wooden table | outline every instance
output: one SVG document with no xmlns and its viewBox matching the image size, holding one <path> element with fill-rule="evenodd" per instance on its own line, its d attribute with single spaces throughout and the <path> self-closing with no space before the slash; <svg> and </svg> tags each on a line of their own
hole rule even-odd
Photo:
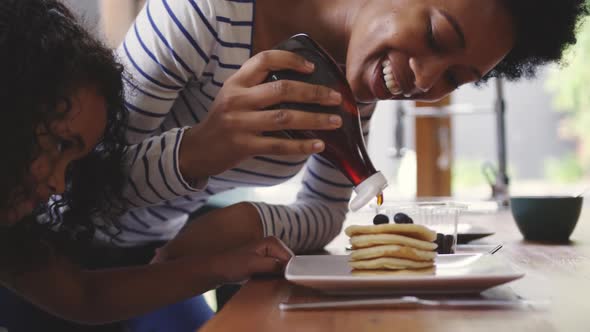
<svg viewBox="0 0 590 332">
<path fill-rule="evenodd" d="M 383 331 L 413 331 L 458 332 L 501 331 L 512 332 L 531 331 L 535 332 L 552 331 L 590 331 L 590 207 L 584 210 L 569 245 L 545 245 L 524 242 L 508 211 L 477 218 L 488 227 L 494 230 L 496 234 L 477 243 L 497 244 L 501 242 L 505 247 L 495 255 L 502 255 L 526 273 L 526 277 L 502 287 L 509 287 L 518 295 L 530 300 L 550 300 L 550 306 L 545 309 L 459 309 L 383 309 L 304 311 L 281 312 L 277 306 L 298 288 L 281 279 L 267 280 L 253 280 L 247 283 L 229 303 L 209 322 L 202 328 L 202 332 L 225 331 L 256 331 L 260 332 L 295 331 L 336 331 L 340 332 Z M 339 252 L 345 242 L 345 236 L 340 236 L 329 247 L 334 252 Z M 347 223 L 365 222 L 368 216 L 350 217 Z"/>
</svg>

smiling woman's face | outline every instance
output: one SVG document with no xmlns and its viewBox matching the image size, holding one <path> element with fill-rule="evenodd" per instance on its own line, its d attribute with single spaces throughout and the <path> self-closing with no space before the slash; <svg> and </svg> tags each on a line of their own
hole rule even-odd
<svg viewBox="0 0 590 332">
<path fill-rule="evenodd" d="M 47 201 L 51 195 L 64 193 L 66 183 L 66 171 L 69 164 L 74 161 L 83 158 L 98 144 L 105 130 L 107 118 L 107 114 L 105 101 L 94 88 L 80 88 L 70 96 L 67 101 L 58 104 L 55 117 L 49 122 L 48 126 L 40 125 L 37 129 L 38 152 L 31 164 L 29 175 L 23 184 L 12 193 L 12 198 L 10 206 L 0 209 L 0 225 L 11 225 L 18 221 L 31 212 L 38 205 Z"/>
<path fill-rule="evenodd" d="M 354 20 L 347 52 L 346 72 L 349 83 L 359 101 L 368 102 L 380 99 L 403 99 L 436 100 L 443 97 L 461 85 L 477 81 L 494 67 L 508 54 L 514 43 L 515 38 L 512 18 L 499 0 L 474 1 L 469 0 L 372 0 L 367 2 Z"/>
</svg>

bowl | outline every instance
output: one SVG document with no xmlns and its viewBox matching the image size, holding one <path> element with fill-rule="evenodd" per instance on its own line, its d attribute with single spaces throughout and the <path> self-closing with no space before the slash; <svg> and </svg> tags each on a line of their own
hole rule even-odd
<svg viewBox="0 0 590 332">
<path fill-rule="evenodd" d="M 547 242 L 568 242 L 570 237 L 573 232 L 579 217 L 583 203 L 583 197 L 567 196 L 521 196 L 510 198 L 511 211 L 518 227 L 525 240 Z"/>
<path fill-rule="evenodd" d="M 393 223 L 396 214 L 403 213 L 412 218 L 414 224 L 422 225 L 427 227 L 438 233 L 445 235 L 451 235 L 454 240 L 450 244 L 450 252 L 454 254 L 457 243 L 457 231 L 459 218 L 462 212 L 466 210 L 467 206 L 456 202 L 434 201 L 430 202 L 425 201 L 415 202 L 386 203 L 377 208 L 377 213 L 388 215 L 389 220 Z"/>
</svg>

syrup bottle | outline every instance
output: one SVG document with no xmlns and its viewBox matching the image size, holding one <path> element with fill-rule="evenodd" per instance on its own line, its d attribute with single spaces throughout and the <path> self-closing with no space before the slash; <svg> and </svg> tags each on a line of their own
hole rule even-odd
<svg viewBox="0 0 590 332">
<path fill-rule="evenodd" d="M 277 105 L 272 108 L 294 109 L 311 112 L 328 113 L 340 115 L 342 119 L 342 126 L 335 130 L 287 130 L 283 132 L 290 138 L 319 139 L 325 142 L 325 149 L 320 155 L 327 159 L 347 177 L 355 187 L 356 196 L 350 203 L 350 210 L 356 211 L 369 202 L 373 197 L 377 197 L 377 202 L 380 206 L 383 201 L 382 191 L 387 186 L 387 182 L 382 173 L 376 171 L 367 153 L 362 133 L 360 116 L 354 96 L 343 73 L 330 55 L 320 46 L 308 36 L 304 34 L 298 34 L 283 42 L 274 48 L 296 53 L 315 64 L 315 71 L 311 74 L 304 74 L 288 70 L 271 72 L 266 81 L 287 80 L 292 80 L 327 86 L 341 93 L 343 102 L 338 106 L 324 106 L 315 104 L 285 103 Z"/>
</svg>

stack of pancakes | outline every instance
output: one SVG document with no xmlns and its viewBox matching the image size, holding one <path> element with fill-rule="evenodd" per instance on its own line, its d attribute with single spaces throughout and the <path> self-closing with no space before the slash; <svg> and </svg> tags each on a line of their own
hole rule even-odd
<svg viewBox="0 0 590 332">
<path fill-rule="evenodd" d="M 437 244 L 433 242 L 438 237 L 435 232 L 421 225 L 411 224 L 381 224 L 383 225 L 360 226 L 356 225 L 347 227 L 345 233 L 350 237 L 350 241 L 353 250 L 350 255 L 349 264 L 355 270 L 391 270 L 424 269 L 434 266 L 434 260 L 437 255 L 436 250 Z"/>
</svg>

